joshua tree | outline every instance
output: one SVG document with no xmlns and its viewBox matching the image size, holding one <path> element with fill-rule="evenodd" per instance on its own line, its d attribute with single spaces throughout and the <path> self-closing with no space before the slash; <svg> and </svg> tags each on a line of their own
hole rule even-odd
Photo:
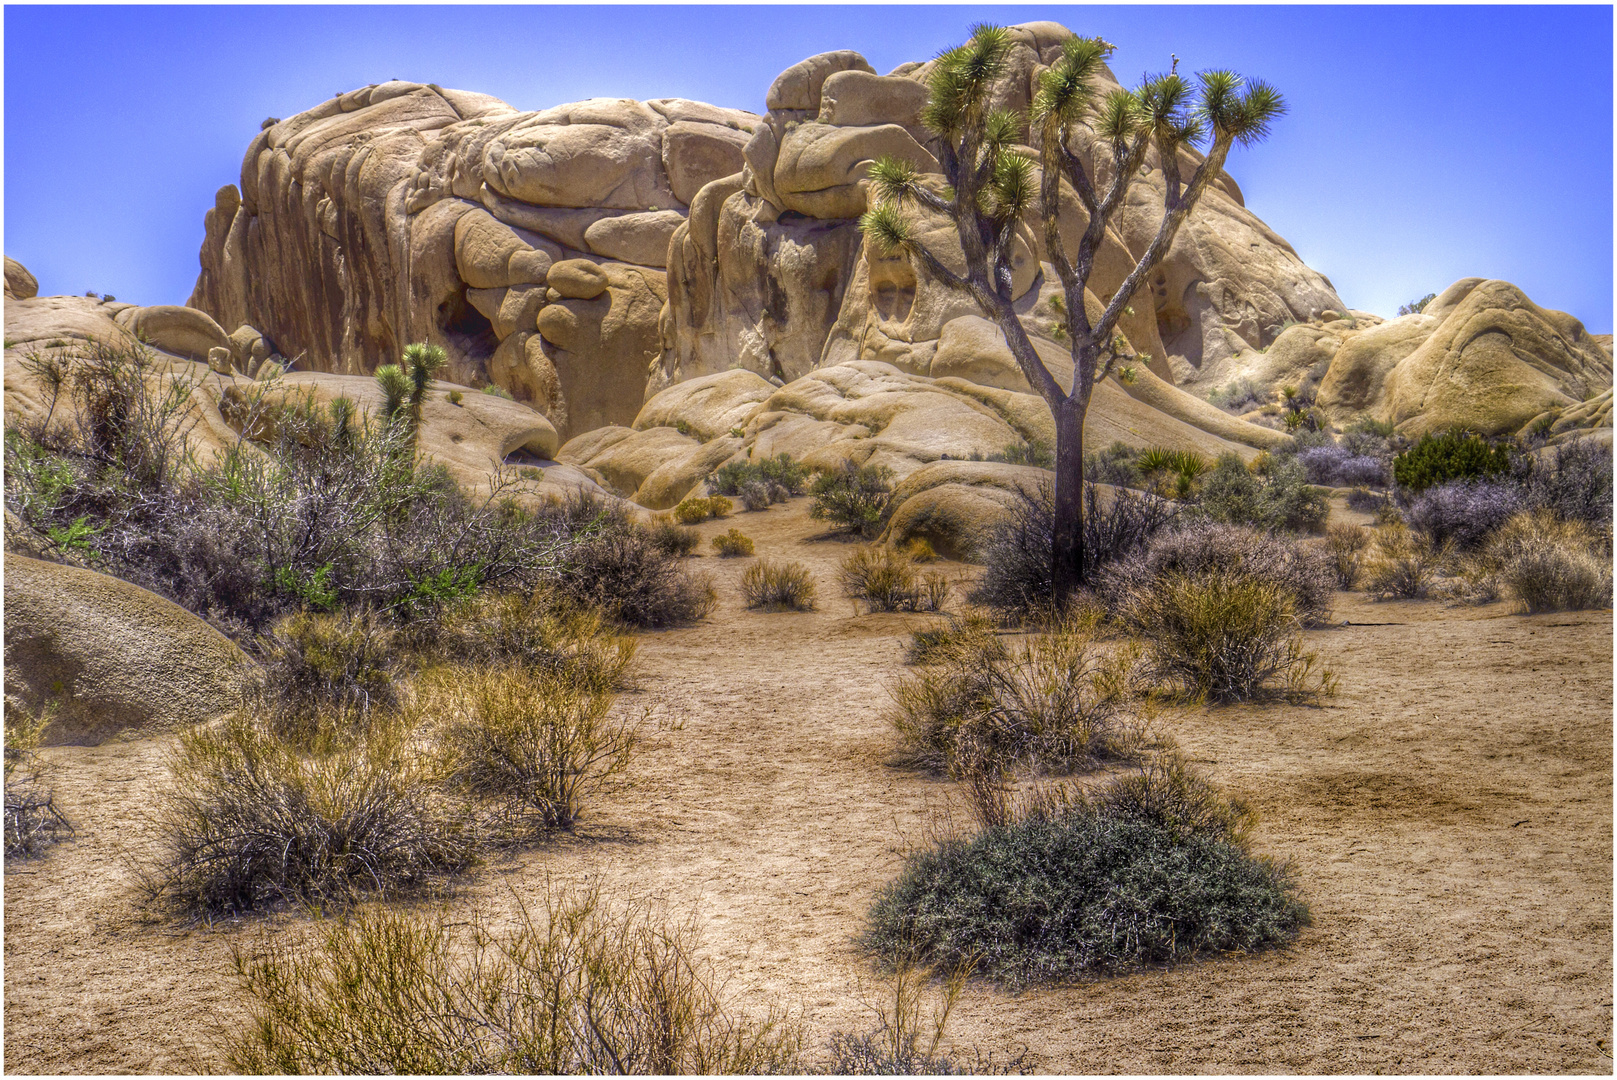
<svg viewBox="0 0 1617 1080">
<path fill-rule="evenodd" d="M 1051 405 L 1056 427 L 1056 489 L 1052 575 L 1057 601 L 1063 601 L 1086 576 L 1082 528 L 1083 424 L 1094 385 L 1128 359 L 1127 342 L 1115 329 L 1136 290 L 1163 258 L 1184 218 L 1220 171 L 1234 142 L 1249 146 L 1267 135 L 1271 121 L 1285 112 L 1282 98 L 1270 85 L 1221 70 L 1197 74 L 1198 90 L 1175 72 L 1144 78 L 1138 88 L 1102 94 L 1097 79 L 1114 47 L 1099 39 L 1071 38 L 1053 65 L 1041 74 L 1031 110 L 1025 114 L 988 108 L 992 86 L 1004 68 L 1010 42 L 1006 29 L 978 24 L 967 43 L 940 54 L 930 76 L 930 99 L 921 119 L 939 137 L 946 190 L 934 191 L 909 162 L 883 157 L 869 168 L 875 197 L 859 225 L 879 250 L 905 252 L 923 273 L 971 297 L 1000 328 L 1026 379 Z M 1016 224 L 1033 212 L 1041 219 L 1047 256 L 1063 283 L 1065 331 L 1075 369 L 1071 389 L 1066 392 L 1037 355 L 1013 307 L 1011 259 Z M 1165 182 L 1163 216 L 1157 235 L 1097 319 L 1091 322 L 1084 296 L 1106 230 L 1153 147 Z M 956 274 L 917 239 L 921 233 L 905 209 L 910 203 L 953 220 L 965 260 L 965 274 Z M 1074 255 L 1068 252 L 1057 227 L 1061 179 L 1068 180 L 1090 218 Z M 1109 151 L 1108 172 L 1092 174 L 1068 142 L 1080 125 L 1094 134 L 1096 159 Z M 1035 162 L 1014 148 L 1026 128 L 1039 135 L 1041 179 L 1035 181 Z M 1179 150 L 1205 144 L 1206 157 L 1186 182 L 1181 173 Z"/>
<path fill-rule="evenodd" d="M 422 405 L 431 380 L 447 366 L 448 356 L 440 346 L 413 342 L 404 349 L 402 365 L 389 364 L 378 367 L 375 377 L 384 394 L 384 418 L 390 425 L 396 421 L 405 424 L 412 442 L 419 426 Z"/>
</svg>

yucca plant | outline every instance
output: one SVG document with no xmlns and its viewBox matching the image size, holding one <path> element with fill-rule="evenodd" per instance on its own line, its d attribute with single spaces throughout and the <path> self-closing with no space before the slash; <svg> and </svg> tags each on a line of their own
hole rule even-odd
<svg viewBox="0 0 1617 1080">
<path fill-rule="evenodd" d="M 991 108 L 994 86 L 1006 70 L 1012 41 L 1004 27 L 975 25 L 966 44 L 944 51 L 933 65 L 922 123 L 940 137 L 939 157 L 947 187 L 940 191 L 925 181 L 913 163 L 888 156 L 872 163 L 873 199 L 859 226 L 876 250 L 905 253 L 921 273 L 972 299 L 1001 330 L 1024 375 L 1050 405 L 1056 422 L 1056 506 L 1051 575 L 1057 600 L 1064 601 L 1085 578 L 1082 519 L 1083 422 L 1096 381 L 1151 358 L 1132 354 L 1117 327 L 1135 293 L 1163 258 L 1190 210 L 1218 175 L 1233 144 L 1251 145 L 1263 139 L 1286 107 L 1274 87 L 1221 70 L 1202 72 L 1192 81 L 1173 72 L 1145 78 L 1137 88 L 1103 93 L 1099 83 L 1113 46 L 1097 38 L 1070 37 L 1051 66 L 1040 73 L 1032 107 L 1025 113 Z M 1076 370 L 1071 392 L 1066 392 L 1039 358 L 1013 306 L 1011 263 L 1016 226 L 1031 216 L 1042 226 L 1047 254 L 1063 285 L 1062 325 Z M 1152 150 L 1164 182 L 1163 214 L 1156 236 L 1093 324 L 1083 301 L 1102 241 Z M 953 221 L 964 257 L 964 273 L 956 273 L 920 240 L 925 233 L 911 206 Z M 1090 221 L 1075 253 L 1069 252 L 1058 227 L 1062 179 L 1071 184 Z M 1081 127 L 1095 138 L 1096 155 L 1109 157 L 1104 190 L 1070 142 Z M 1206 155 L 1187 180 L 1182 174 L 1180 153 L 1200 146 Z M 1027 142 L 1040 148 L 1037 164 L 1016 148 Z"/>
</svg>

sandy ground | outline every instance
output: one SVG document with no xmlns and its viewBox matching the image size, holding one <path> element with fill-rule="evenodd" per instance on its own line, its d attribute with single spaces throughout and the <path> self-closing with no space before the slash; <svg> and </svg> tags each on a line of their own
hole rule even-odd
<svg viewBox="0 0 1617 1080">
<path fill-rule="evenodd" d="M 1351 625 L 1309 633 L 1309 644 L 1341 678 L 1341 693 L 1321 707 L 1261 706 L 1198 710 L 1168 725 L 1188 754 L 1262 812 L 1255 847 L 1296 863 L 1314 922 L 1290 948 L 1015 994 L 977 979 L 958 1005 L 950 1038 L 1005 1057 L 1027 1047 L 1045 1072 L 1612 1072 L 1612 613 L 1516 616 L 1502 603 L 1474 609 L 1338 595 L 1337 616 Z M 483 866 L 454 904 L 503 912 L 554 874 L 651 896 L 701 921 L 707 948 L 743 1002 L 791 1005 L 806 1019 L 815 1046 L 835 1030 L 868 1026 L 863 998 L 881 981 L 855 942 L 873 894 L 946 820 L 969 820 L 953 784 L 890 766 L 887 685 L 902 672 L 901 650 L 916 616 L 856 615 L 832 584 L 845 544 L 823 539 L 796 499 L 787 507 L 702 526 L 705 536 L 737 524 L 765 555 L 805 561 L 819 582 L 820 610 L 811 614 L 753 614 L 740 607 L 738 580 L 749 560 L 699 559 L 716 578 L 722 606 L 701 626 L 641 636 L 636 690 L 623 706 L 654 705 L 669 725 L 652 735 L 625 784 L 601 799 L 573 837 Z M 140 909 L 133 876 L 152 833 L 145 823 L 169 743 L 155 738 L 49 751 L 60 801 L 79 826 L 78 838 L 41 859 L 8 867 L 4 881 L 5 1067 L 10 1073 L 175 1072 L 218 1067 L 208 1047 L 218 1025 L 239 1016 L 241 997 L 229 967 L 230 946 L 264 931 L 263 920 L 208 929 L 175 925 Z"/>
</svg>

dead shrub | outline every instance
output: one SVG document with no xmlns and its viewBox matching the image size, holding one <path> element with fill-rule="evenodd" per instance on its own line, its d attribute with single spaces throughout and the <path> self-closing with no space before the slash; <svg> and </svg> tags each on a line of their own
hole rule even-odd
<svg viewBox="0 0 1617 1080">
<path fill-rule="evenodd" d="M 1127 621 L 1138 628 L 1147 643 L 1145 670 L 1150 679 L 1195 698 L 1206 698 L 1216 702 L 1243 701 L 1258 695 L 1273 681 L 1280 680 L 1288 696 L 1334 692 L 1335 678 L 1327 671 L 1316 672 L 1317 657 L 1303 650 L 1293 595 L 1282 583 L 1249 575 L 1241 569 L 1222 569 L 1190 574 L 1175 571 L 1134 591 L 1124 608 Z"/>
<path fill-rule="evenodd" d="M 698 960 L 699 937 L 691 923 L 673 924 L 646 900 L 611 905 L 597 890 L 547 888 L 537 915 L 523 906 L 513 928 L 497 929 L 478 918 L 461 934 L 434 913 L 361 910 L 322 927 L 310 942 L 266 938 L 252 951 L 234 949 L 234 967 L 253 1002 L 253 1022 L 228 1038 L 225 1060 L 237 1072 L 284 1074 L 710 1074 L 800 1072 L 801 1025 L 774 1007 L 755 1017 L 739 1012 L 710 963 Z"/>
<path fill-rule="evenodd" d="M 783 563 L 762 559 L 744 571 L 741 585 L 743 597 L 749 609 L 809 611 L 815 608 L 815 587 L 808 568 L 801 563 Z"/>
<path fill-rule="evenodd" d="M 483 803 L 495 813 L 495 833 L 521 840 L 543 830 L 569 827 L 582 812 L 585 802 L 611 777 L 625 769 L 639 741 L 644 717 L 613 717 L 613 694 L 609 688 L 592 688 L 566 676 L 513 664 L 494 667 L 441 667 L 428 672 L 421 681 L 422 707 L 430 722 L 441 776 L 455 789 Z"/>
<path fill-rule="evenodd" d="M 634 627 L 669 627 L 697 621 L 709 615 L 717 598 L 709 578 L 690 569 L 660 548 L 648 532 L 639 528 L 605 529 L 570 546 L 552 585 L 559 594 L 582 606 L 599 608 L 612 621 Z"/>
<path fill-rule="evenodd" d="M 284 618 L 259 642 L 263 674 L 248 688 L 255 714 L 269 724 L 273 735 L 304 744 L 316 738 L 319 732 L 335 725 L 352 731 L 362 727 L 374 712 L 396 710 L 399 704 L 399 681 L 405 670 L 398 637 L 393 628 L 371 612 L 321 614 L 304 611 Z"/>
<path fill-rule="evenodd" d="M 1364 590 L 1377 599 L 1421 599 L 1425 598 L 1440 567 L 1448 560 L 1450 552 L 1447 546 L 1435 544 L 1427 535 L 1411 531 L 1407 526 L 1400 523 L 1385 525 L 1377 530 L 1364 565 Z"/>
<path fill-rule="evenodd" d="M 658 549 L 671 556 L 683 557 L 692 555 L 700 543 L 700 535 L 697 530 L 677 524 L 671 520 L 660 518 L 653 523 L 650 529 L 652 540 Z"/>
<path fill-rule="evenodd" d="M 171 781 L 156 814 L 163 837 L 158 863 L 145 882 L 152 895 L 204 916 L 241 913 L 281 901 L 346 902 L 365 892 L 389 894 L 428 883 L 469 864 L 477 844 L 461 810 L 447 803 L 435 788 L 433 771 L 413 743 L 408 725 L 397 719 L 376 718 L 358 736 L 327 731 L 298 748 L 274 736 L 264 718 L 249 708 L 226 720 L 184 732 L 170 762 Z"/>
<path fill-rule="evenodd" d="M 892 717 L 906 756 L 915 762 L 959 776 L 979 772 L 994 779 L 1016 766 L 1030 764 L 1066 769 L 1086 767 L 1103 760 L 1126 758 L 1140 740 L 1141 719 L 1129 702 L 1130 681 L 1138 653 L 1129 647 L 1105 651 L 1096 639 L 1097 613 L 1077 612 L 1013 647 L 980 625 L 931 650 L 931 663 L 895 683 L 890 691 L 897 707 Z"/>
</svg>

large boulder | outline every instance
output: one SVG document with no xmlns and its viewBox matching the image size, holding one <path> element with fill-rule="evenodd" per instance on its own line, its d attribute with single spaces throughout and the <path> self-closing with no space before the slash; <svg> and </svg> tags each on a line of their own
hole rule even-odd
<svg viewBox="0 0 1617 1080">
<path fill-rule="evenodd" d="M 1589 336 L 1580 322 L 1568 314 L 1540 308 L 1508 281 L 1459 282 L 1427 308 L 1437 310 L 1438 325 L 1419 346 L 1387 372 L 1378 418 L 1392 423 L 1407 436 L 1459 427 L 1489 435 L 1516 432 L 1540 415 L 1569 408 L 1612 388 L 1612 359 Z"/>
<path fill-rule="evenodd" d="M 38 283 L 34 276 L 19 262 L 7 256 L 4 260 L 4 299 L 30 299 L 38 294 Z"/>
<path fill-rule="evenodd" d="M 215 717 L 237 705 L 241 679 L 251 664 L 237 646 L 200 619 L 160 596 L 123 581 L 86 569 L 5 554 L 5 693 L 31 709 L 52 709 L 43 737 L 45 744 L 95 745 L 121 733 L 149 734 Z"/>
</svg>

